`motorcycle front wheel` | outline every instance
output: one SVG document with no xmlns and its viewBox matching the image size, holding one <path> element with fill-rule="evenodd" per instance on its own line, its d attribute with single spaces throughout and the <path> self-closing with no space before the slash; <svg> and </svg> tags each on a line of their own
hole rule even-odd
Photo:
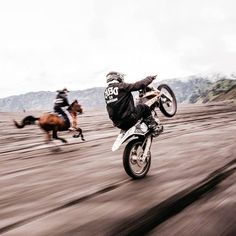
<svg viewBox="0 0 236 236">
<path fill-rule="evenodd" d="M 123 153 L 123 165 L 125 170 L 128 175 L 134 179 L 140 179 L 144 177 L 145 177 L 149 170 L 151 163 L 151 153 L 146 159 L 146 161 L 142 161 L 143 153 L 144 152 L 143 141 L 140 139 L 134 139 L 136 140 L 131 140 L 126 146 Z"/>
<path fill-rule="evenodd" d="M 177 108 L 177 101 L 174 93 L 171 88 L 167 85 L 166 84 L 162 84 L 158 86 L 158 91 L 159 89 L 162 93 L 162 94 L 159 101 L 159 107 L 162 113 L 167 117 L 172 117 L 176 114 Z"/>
</svg>

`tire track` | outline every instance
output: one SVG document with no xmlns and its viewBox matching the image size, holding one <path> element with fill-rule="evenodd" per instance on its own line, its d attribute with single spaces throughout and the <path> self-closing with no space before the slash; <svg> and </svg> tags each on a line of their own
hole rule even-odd
<svg viewBox="0 0 236 236">
<path fill-rule="evenodd" d="M 206 178 L 194 185 L 174 195 L 157 205 L 139 214 L 134 215 L 121 221 L 108 235 L 115 236 L 121 236 L 141 235 L 145 235 L 153 229 L 157 227 L 162 223 L 180 212 L 188 206 L 196 201 L 200 198 L 205 194 L 212 190 L 220 183 L 235 172 L 236 172 L 236 159 L 228 163 L 224 166 L 209 174 Z"/>
<path fill-rule="evenodd" d="M 183 209 L 197 200 L 203 195 L 210 191 L 221 182 L 232 174 L 236 171 L 236 158 L 222 167 L 211 173 L 205 179 L 194 185 L 172 196 L 166 200 L 143 213 L 123 220 L 117 227 L 116 226 L 109 235 L 115 236 L 124 235 L 143 235 L 147 233 L 154 228 L 171 217 L 183 210 Z M 0 228 L 0 234 L 5 233 L 24 225 L 32 222 L 48 215 L 84 202 L 91 199 L 102 195 L 123 186 L 133 180 L 127 179 L 122 181 L 117 182 L 86 195 L 69 201 L 62 205 L 39 214 L 29 217 L 8 225 L 4 227 Z"/>
<path fill-rule="evenodd" d="M 73 206 L 101 195 L 114 190 L 126 184 L 133 180 L 128 179 L 121 181 L 117 182 L 93 192 L 84 196 L 77 198 L 74 199 L 62 205 L 44 212 L 27 218 L 20 220 L 14 223 L 8 225 L 4 227 L 0 228 L 0 234 L 2 234 L 12 230 L 16 228 L 34 221 L 40 218 L 56 212 Z"/>
</svg>

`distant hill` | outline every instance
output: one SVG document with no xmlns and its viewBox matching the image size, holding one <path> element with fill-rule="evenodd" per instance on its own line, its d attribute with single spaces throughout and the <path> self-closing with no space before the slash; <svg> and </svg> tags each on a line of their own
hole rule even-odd
<svg viewBox="0 0 236 236">
<path fill-rule="evenodd" d="M 236 88 L 232 87 L 236 84 L 236 74 L 227 75 L 218 73 L 217 74 L 205 75 L 197 75 L 191 76 L 184 78 L 178 79 L 174 79 L 161 81 L 161 83 L 167 83 L 171 87 L 175 94 L 177 99 L 178 103 L 186 103 L 184 104 L 193 103 L 204 103 L 214 101 L 220 101 L 232 99 L 236 99 L 234 89 Z"/>
<path fill-rule="evenodd" d="M 38 92 L 32 92 L 20 95 L 7 97 L 7 98 L 0 99 L 0 111 L 11 111 L 36 110 L 51 111 L 53 107 L 53 103 L 56 96 L 56 92 L 44 91 Z M 71 103 L 75 98 L 81 103 L 83 107 L 88 108 L 99 109 L 105 106 L 104 97 L 103 99 L 104 88 L 100 87 L 96 87 L 98 88 L 93 88 L 85 90 L 70 91 L 68 98 Z"/>
<path fill-rule="evenodd" d="M 209 85 L 208 88 L 201 92 L 198 96 L 194 97 L 193 102 L 194 103 L 204 103 L 216 101 L 222 101 L 227 100 L 236 99 L 236 80 L 222 79 L 221 79 L 217 81 L 216 82 Z"/>
<path fill-rule="evenodd" d="M 159 83 L 165 83 L 169 85 L 175 93 L 178 103 L 193 103 L 194 101 L 194 97 L 199 96 L 201 95 L 202 91 L 205 91 L 212 83 L 210 80 L 199 77 L 195 78 L 191 78 L 188 80 L 184 81 L 179 79 L 167 80 L 162 81 Z"/>
<path fill-rule="evenodd" d="M 157 86 L 162 83 L 168 84 L 173 90 L 177 98 L 178 103 L 204 103 L 214 101 L 219 101 L 231 99 L 236 99 L 236 74 L 229 75 L 225 75 L 217 73 L 219 74 L 205 75 L 196 75 L 184 78 L 178 79 L 164 80 L 159 82 L 155 84 Z M 55 98 L 56 94 L 55 92 L 45 91 L 38 92 L 32 92 L 24 94 L 0 99 L 0 111 L 9 111 L 38 110 L 51 111 L 53 106 L 53 102 Z M 85 109 L 105 109 L 105 104 L 103 94 L 105 88 L 101 87 L 94 88 L 83 90 L 71 91 L 69 94 L 69 102 L 77 98 Z"/>
</svg>

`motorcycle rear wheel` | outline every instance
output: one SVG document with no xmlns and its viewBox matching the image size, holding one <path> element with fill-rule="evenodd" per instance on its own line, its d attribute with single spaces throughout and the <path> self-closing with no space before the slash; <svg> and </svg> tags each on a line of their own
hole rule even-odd
<svg viewBox="0 0 236 236">
<path fill-rule="evenodd" d="M 145 177 L 148 172 L 150 168 L 151 162 L 151 153 L 150 155 L 145 162 L 146 163 L 142 162 L 141 158 L 143 154 L 144 151 L 142 147 L 143 143 L 143 140 L 139 139 L 133 139 L 135 140 L 131 140 L 126 146 L 123 153 L 123 165 L 125 170 L 128 175 L 134 179 L 140 179 Z"/>
<path fill-rule="evenodd" d="M 167 117 L 172 117 L 176 114 L 177 110 L 177 101 L 174 93 L 170 87 L 166 84 L 162 84 L 158 86 L 158 90 L 159 90 L 164 93 L 161 97 L 159 101 L 159 107 L 162 113 Z M 166 94 L 173 99 L 171 100 L 173 101 L 168 100 L 165 96 L 164 94 Z"/>
</svg>

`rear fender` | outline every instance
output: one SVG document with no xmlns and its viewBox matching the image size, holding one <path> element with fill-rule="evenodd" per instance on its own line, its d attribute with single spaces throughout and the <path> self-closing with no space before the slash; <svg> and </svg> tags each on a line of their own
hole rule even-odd
<svg viewBox="0 0 236 236">
<path fill-rule="evenodd" d="M 147 127 L 145 131 L 146 132 L 140 132 L 142 131 L 136 128 L 138 127 L 134 126 L 132 127 L 128 130 L 126 132 L 122 131 L 120 133 L 114 143 L 112 147 L 112 151 L 116 151 L 124 142 L 131 138 L 135 138 L 133 139 L 140 137 L 145 137 L 145 136 L 148 131 Z"/>
</svg>

